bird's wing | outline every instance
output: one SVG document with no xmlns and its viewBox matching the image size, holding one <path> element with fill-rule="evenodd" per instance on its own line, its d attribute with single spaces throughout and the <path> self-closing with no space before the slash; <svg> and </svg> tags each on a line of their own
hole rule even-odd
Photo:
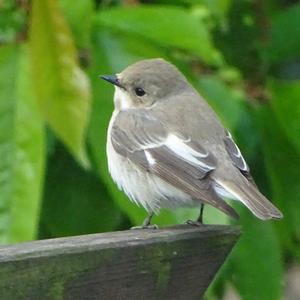
<svg viewBox="0 0 300 300">
<path fill-rule="evenodd" d="M 226 134 L 224 139 L 225 147 L 232 161 L 236 168 L 238 168 L 240 171 L 247 179 L 250 182 L 256 187 L 257 187 L 255 182 L 250 172 L 250 169 L 243 156 L 239 148 L 234 141 L 230 132 L 226 130 Z"/>
<path fill-rule="evenodd" d="M 233 163 L 243 174 L 246 173 L 250 173 L 250 169 L 242 155 L 240 150 L 234 141 L 229 131 L 226 131 L 226 135 L 224 139 L 225 146 L 228 153 Z"/>
<path fill-rule="evenodd" d="M 207 152 L 198 142 L 184 137 L 180 134 L 175 132 L 171 132 L 158 120 L 146 111 L 139 111 L 134 109 L 119 112 L 115 120 L 111 130 L 111 141 L 114 148 L 117 153 L 127 158 L 148 172 L 154 174 L 170 184 L 194 198 L 198 199 L 219 209 L 231 216 L 237 218 L 237 213 L 217 195 L 213 188 L 210 180 L 208 174 L 216 168 L 215 160 L 212 154 Z"/>
<path fill-rule="evenodd" d="M 232 161 L 236 168 L 243 174 L 235 178 L 235 180 L 225 179 L 219 179 L 218 182 L 224 189 L 231 193 L 235 198 L 239 200 L 243 203 L 259 218 L 264 220 L 269 219 L 279 219 L 283 216 L 281 212 L 263 195 L 259 191 L 250 173 L 250 170 L 238 147 L 233 140 L 231 135 L 227 130 L 226 135 L 224 140 L 227 151 Z"/>
<path fill-rule="evenodd" d="M 251 183 L 256 187 L 257 187 L 255 182 L 250 172 L 250 169 L 244 158 L 241 153 L 240 149 L 239 148 L 234 141 L 230 132 L 226 130 L 226 135 L 224 139 L 225 147 L 235 167 L 237 167 L 247 180 Z"/>
</svg>

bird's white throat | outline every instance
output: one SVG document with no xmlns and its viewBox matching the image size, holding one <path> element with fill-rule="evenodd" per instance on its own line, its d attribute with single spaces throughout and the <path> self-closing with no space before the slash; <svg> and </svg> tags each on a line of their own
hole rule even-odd
<svg viewBox="0 0 300 300">
<path fill-rule="evenodd" d="M 115 86 L 114 100 L 115 108 L 118 110 L 124 110 L 132 107 L 133 105 L 132 101 L 127 93 L 117 86 Z"/>
</svg>

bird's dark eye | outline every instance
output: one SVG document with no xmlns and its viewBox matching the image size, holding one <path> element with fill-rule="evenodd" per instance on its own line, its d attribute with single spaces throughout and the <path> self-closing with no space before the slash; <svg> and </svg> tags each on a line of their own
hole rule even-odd
<svg viewBox="0 0 300 300">
<path fill-rule="evenodd" d="M 141 97 L 141 96 L 145 95 L 145 91 L 141 88 L 137 87 L 139 88 L 135 88 L 135 92 L 137 96 Z"/>
</svg>

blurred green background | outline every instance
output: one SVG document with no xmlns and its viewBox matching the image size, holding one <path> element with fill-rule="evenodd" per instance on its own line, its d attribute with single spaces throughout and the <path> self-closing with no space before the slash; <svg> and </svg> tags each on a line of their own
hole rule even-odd
<svg viewBox="0 0 300 300">
<path fill-rule="evenodd" d="M 0 0 L 0 243 L 14 243 L 28 240 L 126 229 L 142 221 L 146 213 L 128 201 L 112 182 L 107 171 L 105 150 L 107 125 L 113 109 L 113 87 L 98 79 L 98 75 L 116 73 L 135 61 L 146 58 L 163 57 L 176 65 L 216 111 L 225 125 L 232 131 L 250 166 L 258 186 L 284 212 L 284 220 L 277 222 L 261 222 L 242 206 L 236 206 L 241 215 L 242 237 L 206 295 L 206 299 L 232 299 L 230 292 L 242 299 L 291 299 L 292 283 L 299 276 L 300 246 L 300 1 L 284 0 L 159 0 L 155 1 L 63 0 Z M 153 222 L 159 225 L 179 223 L 197 216 L 198 210 L 179 209 L 173 212 L 163 211 Z M 206 208 L 204 218 L 205 223 L 229 224 L 233 221 L 212 208 Z"/>
</svg>

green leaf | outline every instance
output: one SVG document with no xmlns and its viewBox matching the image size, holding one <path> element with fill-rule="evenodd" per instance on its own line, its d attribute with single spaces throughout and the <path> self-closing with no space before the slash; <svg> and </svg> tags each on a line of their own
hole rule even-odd
<svg viewBox="0 0 300 300">
<path fill-rule="evenodd" d="M 271 222 L 264 222 L 258 220 L 245 209 L 240 213 L 243 233 L 241 238 L 234 249 L 231 257 L 232 271 L 232 275 L 231 279 L 237 289 L 243 300 L 251 300 L 255 299 L 266 300 L 278 300 L 282 298 L 282 288 L 281 284 L 282 278 L 282 263 L 280 249 L 276 233 Z"/>
<path fill-rule="evenodd" d="M 300 4 L 296 4 L 282 11 L 273 18 L 271 26 L 271 34 L 270 43 L 268 47 L 266 54 L 270 61 L 274 63 L 285 61 L 289 60 L 287 59 L 299 58 L 300 48 L 300 28 L 299 24 L 300 12 Z"/>
<path fill-rule="evenodd" d="M 294 250 L 299 248 L 297 244 L 292 244 L 300 241 L 300 204 L 299 200 L 300 196 L 300 187 L 299 183 L 300 173 L 300 155 L 286 137 L 286 136 L 280 127 L 273 113 L 270 109 L 265 108 L 265 109 L 262 113 L 262 119 L 261 126 L 263 133 L 263 137 L 264 154 L 270 182 L 273 199 L 282 211 L 284 215 L 284 222 L 278 222 L 279 236 L 283 245 L 293 251 Z M 297 250 L 298 254 L 300 254 L 299 250 Z"/>
<path fill-rule="evenodd" d="M 39 214 L 39 205 L 43 174 L 44 156 L 43 127 L 38 110 L 31 94 L 32 87 L 29 78 L 28 57 L 13 45 L 12 47 L 0 47 L 0 99 L 0 151 L 1 155 L 0 168 L 0 243 L 7 243 L 17 242 L 35 239 Z"/>
<path fill-rule="evenodd" d="M 85 133 L 88 120 L 90 108 L 90 94 L 89 81 L 78 65 L 76 50 L 68 27 L 60 11 L 56 0 L 48 0 L 42 1 L 34 0 L 32 6 L 30 37 L 31 59 L 36 96 L 41 112 L 55 134 L 60 138 L 75 157 L 86 167 L 88 163 L 84 147 Z"/>
<path fill-rule="evenodd" d="M 65 150 L 60 143 L 57 143 L 54 154 L 49 158 L 45 181 L 44 198 L 41 216 L 41 237 L 44 238 L 77 235 L 116 230 L 123 219 L 119 209 L 110 198 L 106 188 L 94 172 L 83 170 L 72 158 Z"/>
<path fill-rule="evenodd" d="M 22 10 L 21 5 L 15 1 L 8 0 L 4 0 L 0 2 L 0 44 L 11 43 L 15 42 L 19 38 L 21 37 L 20 33 L 25 30 L 25 24 L 26 20 L 25 16 L 26 16 L 24 8 Z"/>
<path fill-rule="evenodd" d="M 188 2 L 195 4 L 202 4 L 206 6 L 212 14 L 220 18 L 220 19 L 225 18 L 230 8 L 232 1 L 232 0 L 189 0 Z"/>
<path fill-rule="evenodd" d="M 142 6 L 132 7 L 118 7 L 109 9 L 102 11 L 98 14 L 96 19 L 100 25 L 128 34 L 134 34 L 142 38 L 148 39 L 160 45 L 185 50 L 197 56 L 207 63 L 219 64 L 221 59 L 217 50 L 213 47 L 210 35 L 208 30 L 201 18 L 198 18 L 196 13 L 193 13 L 183 8 L 171 6 L 148 5 Z M 137 43 L 136 48 L 140 47 Z"/>
<path fill-rule="evenodd" d="M 67 21 L 71 28 L 76 44 L 80 48 L 86 48 L 90 46 L 90 37 L 94 12 L 93 5 L 93 1 L 91 0 L 80 1 L 66 0 L 59 0 L 62 10 Z"/>
<path fill-rule="evenodd" d="M 269 86 L 271 93 L 271 103 L 277 118 L 282 128 L 292 144 L 295 146 L 300 154 L 300 101 L 299 103 L 300 95 L 300 81 L 295 81 L 271 80 Z"/>
</svg>

